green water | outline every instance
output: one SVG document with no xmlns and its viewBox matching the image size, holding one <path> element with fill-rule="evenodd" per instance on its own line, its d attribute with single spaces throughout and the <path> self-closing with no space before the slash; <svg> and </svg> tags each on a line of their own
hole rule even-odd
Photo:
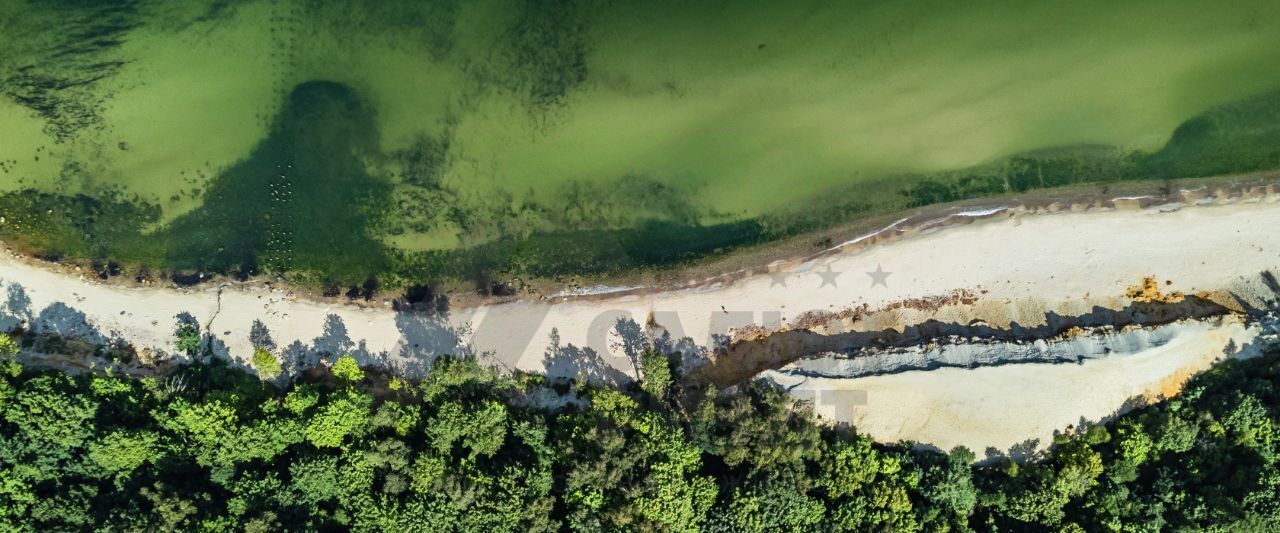
<svg viewBox="0 0 1280 533">
<path fill-rule="evenodd" d="M 0 200 L 22 227 L 0 228 L 0 237 L 57 255 L 175 269 L 312 272 L 318 280 L 345 283 L 372 275 L 410 279 L 503 272 L 543 275 L 614 270 L 694 258 L 880 210 L 1002 191 L 957 177 L 958 168 L 997 174 L 1009 155 L 1050 147 L 1088 145 L 1163 154 L 1096 178 L 1139 177 L 1134 171 L 1191 174 L 1280 166 L 1267 147 L 1275 121 L 1237 127 L 1255 114 L 1218 112 L 1199 138 L 1193 123 L 1173 149 L 1165 146 L 1179 125 L 1219 105 L 1256 99 L 1280 87 L 1280 2 L 935 2 L 864 2 L 254 1 L 0 1 L 0 193 L 30 190 L 54 195 Z"/>
</svg>

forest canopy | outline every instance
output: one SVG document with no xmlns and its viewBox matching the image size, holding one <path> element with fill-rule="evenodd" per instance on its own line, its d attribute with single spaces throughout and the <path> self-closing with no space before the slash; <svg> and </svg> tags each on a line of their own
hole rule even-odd
<svg viewBox="0 0 1280 533">
<path fill-rule="evenodd" d="M 217 361 L 181 367 L 166 376 L 129 377 L 94 371 L 74 375 L 6 363 L 0 385 L 0 520 L 21 530 L 212 530 L 563 531 L 1068 530 L 1214 529 L 1274 525 L 1280 517 L 1277 416 L 1280 353 L 1251 360 L 1229 361 L 1195 379 L 1181 396 L 1060 438 L 1045 456 L 1023 464 L 1000 458 L 975 466 L 973 452 L 961 448 L 944 453 L 906 445 L 880 446 L 850 428 L 816 424 L 807 408 L 760 381 L 719 392 L 683 383 L 659 355 L 648 355 L 641 380 L 623 389 L 549 382 L 539 375 L 499 375 L 468 359 L 442 358 L 422 380 L 413 382 L 358 367 L 350 357 L 282 389 Z"/>
</svg>

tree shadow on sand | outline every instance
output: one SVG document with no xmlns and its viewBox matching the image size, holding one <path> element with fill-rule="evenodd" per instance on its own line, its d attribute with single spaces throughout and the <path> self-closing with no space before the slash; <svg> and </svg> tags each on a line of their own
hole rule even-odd
<svg viewBox="0 0 1280 533">
<path fill-rule="evenodd" d="M 335 314 L 329 314 L 325 318 L 320 335 L 307 344 L 295 340 L 281 351 L 282 365 L 289 374 L 296 374 L 325 362 L 331 363 L 339 357 L 349 354 L 359 360 L 369 358 L 363 342 L 358 345 L 351 339 L 347 326 L 341 317 Z M 271 339 L 270 333 L 266 326 L 260 322 L 256 322 L 250 331 L 250 342 L 260 342 L 266 339 Z"/>
<path fill-rule="evenodd" d="M 474 349 L 463 342 L 469 331 L 466 327 L 456 328 L 449 322 L 448 313 L 411 311 L 396 313 L 395 323 L 401 338 L 397 361 L 393 366 L 410 375 L 422 375 L 429 371 L 434 360 L 442 355 L 450 355 L 456 357 L 477 357 Z"/>
<path fill-rule="evenodd" d="M 8 331 L 27 323 L 33 318 L 31 308 L 32 302 L 25 289 L 21 284 L 12 281 L 6 288 L 6 298 L 4 312 L 0 314 L 0 330 Z"/>
<path fill-rule="evenodd" d="M 572 344 L 562 344 L 557 329 L 553 329 L 549 336 L 549 344 L 542 361 L 547 377 L 560 381 L 581 380 L 596 384 L 619 385 L 629 382 L 631 378 L 611 365 L 598 352 L 588 347 L 579 347 Z"/>
<path fill-rule="evenodd" d="M 42 310 L 31 323 L 31 330 L 36 333 L 44 335 L 56 335 L 67 338 L 73 338 L 99 344 L 106 344 L 111 340 L 90 323 L 87 317 L 84 313 L 61 302 L 54 302 Z"/>
<path fill-rule="evenodd" d="M 261 320 L 255 319 L 251 325 L 249 337 L 251 345 L 256 349 L 263 349 L 269 351 L 274 351 L 277 346 L 267 327 Z"/>
<path fill-rule="evenodd" d="M 322 364 L 330 364 L 341 356 L 352 356 L 361 366 L 377 366 L 411 377 L 421 376 L 429 371 L 434 360 L 439 356 L 472 357 L 475 353 L 462 342 L 466 331 L 452 326 L 446 316 L 431 313 L 413 312 L 398 312 L 395 317 L 399 340 L 394 351 L 375 351 L 370 349 L 366 340 L 355 341 L 341 316 L 332 313 L 326 316 L 321 334 L 308 343 L 294 341 L 283 347 L 279 353 L 282 365 L 288 374 L 297 374 Z M 268 327 L 256 321 L 250 332 L 250 341 L 257 347 L 269 347 L 275 345 Z"/>
</svg>

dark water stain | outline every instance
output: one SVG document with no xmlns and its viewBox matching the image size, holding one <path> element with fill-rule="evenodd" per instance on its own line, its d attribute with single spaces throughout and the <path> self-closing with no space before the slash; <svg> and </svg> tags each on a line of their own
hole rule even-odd
<svg viewBox="0 0 1280 533">
<path fill-rule="evenodd" d="M 499 37 L 485 52 L 467 58 L 469 77 L 481 87 L 503 90 L 517 96 L 532 116 L 543 116 L 563 104 L 567 95 L 587 81 L 588 73 L 588 59 L 591 49 L 589 18 L 580 2 L 569 0 L 518 0 L 511 3 L 509 20 Z"/>
<path fill-rule="evenodd" d="M 1212 108 L 1181 123 L 1161 149 L 1152 153 L 1107 146 L 1061 147 L 1016 154 L 993 163 L 972 168 L 922 175 L 902 176 L 901 180 L 909 184 L 900 189 L 899 194 L 906 199 L 908 208 L 1012 192 L 1088 183 L 1104 183 L 1124 181 L 1206 177 L 1280 168 L 1280 91 L 1273 91 Z"/>
<path fill-rule="evenodd" d="M 215 271 L 311 271 L 337 282 L 362 281 L 385 270 L 386 248 L 366 230 L 376 226 L 378 207 L 388 201 L 392 186 L 383 179 L 369 174 L 363 161 L 376 155 L 377 131 L 373 113 L 348 87 L 334 82 L 312 81 L 293 88 L 268 135 L 246 158 L 216 177 L 205 195 L 202 207 L 174 221 L 165 232 L 169 243 L 169 263 L 176 268 Z"/>
<path fill-rule="evenodd" d="M 521 15 L 507 33 L 507 53 L 511 68 L 508 72 L 512 83 L 525 93 L 531 105 L 538 107 L 551 106 L 560 103 L 570 91 L 583 83 L 587 79 L 588 24 L 578 11 L 576 3 L 554 0 L 525 0 L 521 5 Z"/>
<path fill-rule="evenodd" d="M 83 129 L 101 125 L 100 111 L 110 96 L 97 89 L 99 82 L 116 74 L 128 61 L 118 53 L 128 33 L 141 24 L 141 2 L 136 0 L 90 1 L 89 0 L 28 2 L 20 12 L 19 19 L 3 26 L 14 33 L 5 36 L 4 54 L 0 54 L 0 92 L 45 120 L 47 133 L 59 142 L 66 141 Z"/>
</svg>

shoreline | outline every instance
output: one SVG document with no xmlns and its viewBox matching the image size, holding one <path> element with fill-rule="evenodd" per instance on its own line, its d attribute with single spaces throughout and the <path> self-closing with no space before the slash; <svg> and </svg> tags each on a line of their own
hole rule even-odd
<svg viewBox="0 0 1280 533">
<path fill-rule="evenodd" d="M 345 322 L 365 322 L 367 337 L 384 337 L 379 331 L 400 332 L 415 322 L 431 331 L 433 349 L 457 349 L 435 342 L 443 336 L 460 342 L 476 333 L 467 329 L 487 319 L 531 315 L 536 323 L 523 326 L 524 334 L 548 334 L 544 320 L 591 331 L 591 340 L 565 326 L 557 335 L 578 347 L 589 346 L 599 357 L 608 352 L 609 323 L 600 321 L 601 312 L 622 311 L 637 324 L 664 326 L 675 339 L 690 337 L 706 358 L 728 342 L 796 328 L 829 334 L 855 330 L 854 322 L 902 328 L 947 310 L 922 311 L 902 308 L 923 305 L 912 300 L 937 299 L 958 290 L 969 291 L 979 304 L 955 302 L 941 307 L 980 309 L 998 296 L 1010 301 L 1034 297 L 1051 302 L 1093 294 L 1092 303 L 1108 308 L 1121 307 L 1124 290 L 1144 276 L 1160 274 L 1151 267 L 1130 271 L 1123 280 L 1113 279 L 1090 290 L 1085 283 L 1053 295 L 1034 285 L 991 294 L 980 278 L 939 280 L 900 290 L 863 290 L 837 286 L 836 280 L 798 293 L 771 277 L 780 275 L 818 281 L 816 273 L 838 261 L 842 266 L 863 255 L 881 255 L 877 262 L 890 270 L 903 267 L 893 253 L 903 247 L 927 253 L 918 243 L 931 239 L 972 239 L 974 245 L 993 246 L 1004 228 L 1034 223 L 1049 229 L 1072 216 L 1088 220 L 1115 217 L 1239 211 L 1280 201 L 1280 188 L 1270 185 L 1241 190 L 1187 191 L 1182 206 L 1137 199 L 1131 208 L 1097 199 L 1089 205 L 1053 203 L 1041 209 L 1022 206 L 987 208 L 972 216 L 972 206 L 951 206 L 943 217 L 930 213 L 854 239 L 820 252 L 671 288 L 649 287 L 598 295 L 516 300 L 455 307 L 446 313 L 416 313 L 391 310 L 389 301 L 371 305 L 318 301 L 268 283 L 225 283 L 181 289 L 161 287 L 132 287 L 101 283 L 82 274 L 74 278 L 29 258 L 7 256 L 0 277 L 13 279 L 40 278 L 34 287 L 63 286 L 68 300 L 84 299 L 76 291 L 95 292 L 99 298 L 150 301 L 173 298 L 179 307 L 211 310 L 193 313 L 214 337 L 225 337 L 237 329 L 205 324 L 221 310 L 224 297 L 232 307 L 247 312 L 258 306 L 264 322 L 292 331 L 308 331 L 316 327 L 291 325 L 292 317 L 350 316 Z M 1035 309 L 1001 313 L 991 309 L 967 313 L 990 323 L 1017 321 L 1024 323 L 1054 306 L 1038 305 Z M 486 349 L 512 349 L 511 342 L 533 342 L 533 337 L 517 341 L 509 331 L 499 331 Z M 1222 289 L 1211 274 L 1201 274 L 1198 286 L 1175 287 L 1189 292 Z M 156 352 L 166 340 L 153 333 L 142 343 Z M 395 343 L 382 342 L 364 351 L 396 353 Z M 666 324 L 658 314 L 677 312 L 679 320 L 696 324 Z M 526 348 L 518 359 L 502 360 L 514 368 L 521 360 L 538 355 Z M 243 342 L 233 342 L 221 352 L 245 352 Z M 116 321 L 108 329 L 130 330 L 129 324 Z M 883 310 L 897 318 L 876 317 L 875 310 Z M 1034 268 L 1022 268 L 1020 276 L 1035 275 Z M 1022 236 L 1031 246 L 1037 241 L 1034 235 Z M 310 333 L 290 340 L 308 341 Z M 711 337 L 724 336 L 717 347 Z M 385 324 L 374 327 L 372 316 Z M 959 243 L 957 251 L 972 246 Z M 1163 250 L 1175 256 L 1181 250 Z M 874 269 L 870 263 L 857 268 Z"/>
<path fill-rule="evenodd" d="M 819 259 L 825 255 L 893 241 L 898 238 L 999 218 L 1003 215 L 1017 216 L 1152 208 L 1162 206 L 1177 208 L 1183 205 L 1219 205 L 1260 200 L 1280 193 L 1280 170 L 1222 176 L 1156 181 L 1132 181 L 1103 184 L 1096 183 L 965 200 L 873 215 L 826 229 L 740 249 L 722 257 L 672 270 L 619 276 L 605 279 L 591 278 L 592 286 L 607 286 L 613 290 L 596 294 L 549 296 L 543 298 L 572 298 L 613 297 L 625 294 L 642 295 L 651 292 L 688 289 L 720 283 L 730 283 L 743 277 L 770 272 L 780 266 Z M 835 246 L 819 246 L 815 243 L 839 241 Z"/>
<path fill-rule="evenodd" d="M 826 229 L 732 250 L 726 254 L 668 267 L 646 268 L 607 277 L 587 276 L 570 283 L 544 279 L 522 280 L 529 290 L 513 296 L 482 296 L 460 286 L 456 281 L 444 284 L 439 295 L 447 297 L 450 304 L 471 307 L 506 303 L 530 299 L 555 302 L 598 299 L 696 288 L 734 281 L 854 248 L 890 242 L 903 237 L 1001 217 L 1173 206 L 1197 202 L 1232 203 L 1280 194 L 1280 170 L 1222 176 L 1156 181 L 1133 181 L 1054 188 L 953 202 L 867 216 Z M 317 290 L 293 283 L 284 275 L 260 276 L 241 281 L 224 274 L 203 275 L 193 284 L 180 284 L 168 279 L 134 282 L 121 275 L 102 279 L 80 264 L 51 261 L 16 251 L 0 241 L 6 253 L 40 267 L 82 277 L 91 282 L 131 288 L 158 287 L 182 291 L 199 290 L 214 286 L 233 286 L 245 288 L 282 289 L 298 297 L 318 303 L 366 308 L 390 308 L 404 293 L 377 293 L 370 299 L 322 296 Z"/>
<path fill-rule="evenodd" d="M 1270 185 L 1241 190 L 1189 190 L 1177 205 L 1146 198 L 1042 208 L 952 206 L 954 212 L 850 239 L 848 243 L 726 279 L 708 280 L 674 289 L 545 300 L 531 299 L 455 307 L 445 312 L 410 312 L 309 300 L 283 288 L 231 283 L 186 289 L 117 286 L 45 268 L 28 258 L 0 256 L 0 329 L 23 327 L 36 333 L 128 344 L 144 366 L 177 360 L 173 334 L 178 317 L 197 321 L 210 352 L 246 369 L 254 347 L 267 347 L 282 361 L 286 375 L 296 375 L 346 352 L 363 364 L 420 376 L 439 354 L 474 354 L 491 366 L 604 383 L 624 384 L 636 377 L 638 354 L 655 349 L 679 358 L 686 371 L 726 387 L 796 360 L 863 343 L 875 347 L 877 334 L 927 344 L 934 332 L 998 330 L 1048 336 L 1072 324 L 1127 316 L 1139 323 L 1161 324 L 1185 318 L 1239 314 L 1272 307 L 1280 293 L 1272 273 L 1280 271 L 1280 189 Z M 998 381 L 955 379 L 975 370 L 940 368 L 850 380 L 900 380 L 923 375 L 984 396 L 998 395 Z M 1042 371 L 1047 365 L 1013 364 L 985 368 L 979 373 L 1030 371 Z M 1090 367 L 1113 367 L 1104 356 L 1089 362 Z M 1185 373 L 1182 366 L 1159 366 L 1161 372 Z M 877 411 L 895 413 L 900 401 Z M 1192 315 L 1178 315 L 1183 300 Z M 1171 379 L 1149 373 L 1143 379 Z"/>
</svg>

